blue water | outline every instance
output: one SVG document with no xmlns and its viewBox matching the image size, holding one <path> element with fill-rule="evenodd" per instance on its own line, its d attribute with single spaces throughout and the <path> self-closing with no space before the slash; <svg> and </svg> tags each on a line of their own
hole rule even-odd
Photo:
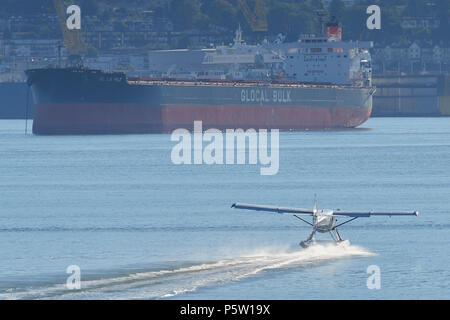
<svg viewBox="0 0 450 320">
<path fill-rule="evenodd" d="M 168 135 L 81 136 L 46 137 L 24 134 L 24 121 L 0 120 L 0 299 L 351 299 L 450 299 L 450 118 L 373 118 L 357 129 L 340 131 L 280 133 L 280 167 L 277 176 L 260 176 L 260 165 L 173 165 L 170 156 L 174 144 Z M 230 209 L 230 205 L 235 201 L 311 208 L 314 194 L 319 195 L 319 208 L 338 208 L 350 210 L 397 209 L 420 210 L 420 216 L 362 218 L 340 228 L 341 236 L 350 239 L 351 245 L 346 247 L 322 245 L 303 251 L 297 244 L 309 235 L 310 228 L 293 217 Z M 70 290 L 65 287 L 69 265 L 78 265 L 81 271 L 81 290 Z M 366 284 L 368 277 L 367 268 L 373 264 L 380 268 L 381 289 L 369 289 Z"/>
</svg>

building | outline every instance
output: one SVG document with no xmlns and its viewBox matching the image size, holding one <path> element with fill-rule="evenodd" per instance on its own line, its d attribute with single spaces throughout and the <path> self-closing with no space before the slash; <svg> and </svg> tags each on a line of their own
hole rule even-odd
<svg viewBox="0 0 450 320">
<path fill-rule="evenodd" d="M 397 45 L 387 46 L 383 48 L 375 48 L 372 52 L 374 72 L 377 73 L 416 73 L 439 72 L 449 72 L 450 58 L 450 48 L 442 44 L 437 44 L 413 42 L 413 43 L 407 46 Z"/>
<path fill-rule="evenodd" d="M 62 45 L 62 41 L 58 39 L 49 39 L 27 40 L 23 40 L 5 40 L 1 41 L 0 47 L 0 51 L 4 57 L 14 56 L 17 57 L 45 58 L 58 57 L 58 48 Z M 65 49 L 61 48 L 61 50 L 65 52 Z"/>
<path fill-rule="evenodd" d="M 418 29 L 425 28 L 436 29 L 438 28 L 440 24 L 440 20 L 438 18 L 430 16 L 426 16 L 428 17 L 402 17 L 401 20 L 401 27 L 404 29 Z"/>
</svg>

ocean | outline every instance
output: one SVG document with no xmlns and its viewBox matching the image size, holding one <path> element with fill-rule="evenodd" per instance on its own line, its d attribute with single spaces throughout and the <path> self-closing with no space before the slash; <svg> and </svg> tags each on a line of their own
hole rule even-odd
<svg viewBox="0 0 450 320">
<path fill-rule="evenodd" d="M 335 131 L 282 132 L 279 137 L 279 169 L 276 175 L 260 175 L 260 165 L 175 165 L 170 158 L 174 144 L 169 135 L 37 136 L 25 132 L 25 120 L 0 120 L 0 299 L 450 299 L 450 118 L 371 118 L 359 128 Z M 351 241 L 349 246 L 336 246 L 325 243 L 304 250 L 297 244 L 311 233 L 310 227 L 291 216 L 231 209 L 231 205 L 236 202 L 311 208 L 316 193 L 319 208 L 350 210 L 419 210 L 419 216 L 360 218 L 339 228 L 341 236 Z M 79 278 L 80 289 L 67 285 L 73 274 Z M 329 239 L 327 233 L 316 238 Z"/>
</svg>

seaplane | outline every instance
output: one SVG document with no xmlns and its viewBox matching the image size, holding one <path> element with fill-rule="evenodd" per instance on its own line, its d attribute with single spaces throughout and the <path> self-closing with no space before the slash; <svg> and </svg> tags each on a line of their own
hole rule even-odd
<svg viewBox="0 0 450 320">
<path fill-rule="evenodd" d="M 315 195 L 313 207 L 312 209 L 307 209 L 288 207 L 283 207 L 241 203 L 235 203 L 230 207 L 237 209 L 241 209 L 257 211 L 262 211 L 274 213 L 291 215 L 312 227 L 312 232 L 306 240 L 300 242 L 300 246 L 304 248 L 317 244 L 317 240 L 313 237 L 317 233 L 330 233 L 333 242 L 337 245 L 348 245 L 350 240 L 342 239 L 338 231 L 338 227 L 342 226 L 358 218 L 376 216 L 418 216 L 419 212 L 417 211 L 344 211 L 339 209 L 335 210 L 325 209 L 317 210 L 317 197 Z M 312 216 L 312 222 L 305 220 L 300 216 Z M 338 218 L 342 217 L 347 220 L 338 224 Z"/>
</svg>

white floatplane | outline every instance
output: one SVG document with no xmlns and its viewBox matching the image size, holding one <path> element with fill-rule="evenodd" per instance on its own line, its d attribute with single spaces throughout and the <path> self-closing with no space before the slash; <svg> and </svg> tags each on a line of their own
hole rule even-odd
<svg viewBox="0 0 450 320">
<path fill-rule="evenodd" d="M 317 210 L 317 197 L 315 197 L 314 202 L 313 209 L 306 209 L 286 207 L 282 207 L 261 205 L 240 203 L 234 203 L 231 207 L 233 208 L 259 211 L 263 211 L 281 214 L 288 214 L 292 215 L 298 219 L 311 226 L 313 230 L 309 237 L 304 241 L 300 242 L 300 246 L 306 248 L 316 243 L 314 236 L 316 232 L 321 233 L 325 233 L 329 232 L 335 244 L 347 244 L 350 242 L 341 238 L 337 228 L 356 219 L 361 217 L 382 216 L 406 216 L 411 215 L 418 216 L 419 212 L 417 211 L 387 211 L 383 212 L 379 211 L 344 211 L 339 209 L 335 210 L 325 209 Z M 349 219 L 337 225 L 337 217 L 345 217 Z M 313 216 L 312 223 L 300 217 L 301 216 Z"/>
</svg>

